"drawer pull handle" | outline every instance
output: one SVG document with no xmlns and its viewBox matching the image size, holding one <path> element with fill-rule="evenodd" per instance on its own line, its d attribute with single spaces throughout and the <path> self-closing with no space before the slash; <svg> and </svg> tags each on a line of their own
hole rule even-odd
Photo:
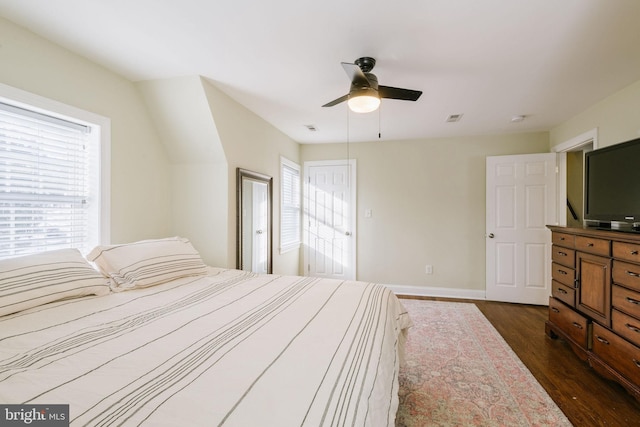
<svg viewBox="0 0 640 427">
<path fill-rule="evenodd" d="M 596 336 L 596 339 L 600 342 L 607 345 L 610 345 L 609 341 L 608 341 L 605 339 L 599 336 Z"/>
<path fill-rule="evenodd" d="M 573 326 L 579 329 L 583 329 L 582 325 L 579 324 L 575 322 L 571 323 L 573 324 Z"/>
<path fill-rule="evenodd" d="M 633 250 L 629 253 L 632 255 L 638 255 L 639 252 L 637 250 Z"/>
<path fill-rule="evenodd" d="M 587 242 L 587 247 L 593 247 L 594 245 L 594 243 L 589 242 L 588 244 Z"/>
<path fill-rule="evenodd" d="M 560 237 L 559 239 L 560 241 L 564 241 L 565 239 L 565 237 Z"/>
<path fill-rule="evenodd" d="M 640 361 L 636 360 L 637 359 L 632 359 L 632 360 L 637 367 L 640 368 Z"/>
<path fill-rule="evenodd" d="M 633 304 L 640 305 L 640 301 L 634 299 L 629 297 L 626 297 L 626 301 Z"/>
<path fill-rule="evenodd" d="M 563 294 L 567 294 L 567 291 L 561 288 L 557 288 L 557 290 L 558 292 Z"/>
<path fill-rule="evenodd" d="M 640 333 L 640 328 L 637 327 L 633 325 L 626 323 L 625 326 L 632 331 L 638 333 Z"/>
<path fill-rule="evenodd" d="M 634 277 L 640 277 L 640 274 L 633 272 L 629 271 L 625 271 L 627 275 Z"/>
<path fill-rule="evenodd" d="M 564 257 L 568 256 L 568 254 L 563 252 L 558 252 L 558 255 L 562 256 L 566 256 Z"/>
<path fill-rule="evenodd" d="M 551 307 L 551 310 L 555 313 L 559 313 L 560 311 L 560 310 L 554 307 Z"/>
<path fill-rule="evenodd" d="M 558 270 L 559 273 L 565 275 L 569 274 L 567 272 L 562 270 Z"/>
</svg>

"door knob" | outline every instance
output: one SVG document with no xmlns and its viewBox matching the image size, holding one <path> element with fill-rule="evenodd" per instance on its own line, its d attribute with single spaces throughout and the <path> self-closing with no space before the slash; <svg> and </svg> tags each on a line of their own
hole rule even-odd
<svg viewBox="0 0 640 427">
<path fill-rule="evenodd" d="M 494 238 L 495 237 L 493 233 L 489 233 L 488 236 L 490 238 Z"/>
<path fill-rule="evenodd" d="M 345 234 L 347 236 L 351 236 L 352 233 L 348 231 L 346 231 Z"/>
<path fill-rule="evenodd" d="M 256 234 L 263 234 L 263 230 L 258 230 L 257 229 Z"/>
</svg>

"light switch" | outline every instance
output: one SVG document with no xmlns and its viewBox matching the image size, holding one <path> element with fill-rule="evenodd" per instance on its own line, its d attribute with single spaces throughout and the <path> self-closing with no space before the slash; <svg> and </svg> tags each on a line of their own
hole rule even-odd
<svg viewBox="0 0 640 427">
<path fill-rule="evenodd" d="M 370 209 L 365 209 L 365 218 L 371 218 L 372 216 L 372 210 Z"/>
</svg>

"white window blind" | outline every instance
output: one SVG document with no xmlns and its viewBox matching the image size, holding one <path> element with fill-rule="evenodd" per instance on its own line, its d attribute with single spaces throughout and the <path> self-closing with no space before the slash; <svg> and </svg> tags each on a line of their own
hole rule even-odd
<svg viewBox="0 0 640 427">
<path fill-rule="evenodd" d="M 281 219 L 280 230 L 281 234 L 280 243 L 280 252 L 282 253 L 299 247 L 301 239 L 301 231 L 300 176 L 300 166 L 282 157 L 281 162 Z"/>
<path fill-rule="evenodd" d="M 95 185 L 90 177 L 91 153 L 89 139 L 90 127 L 12 105 L 0 103 L 0 258 L 48 250 L 74 247 L 84 253 L 91 249 L 90 245 L 94 242 L 95 226 L 91 217 L 92 189 Z"/>
</svg>

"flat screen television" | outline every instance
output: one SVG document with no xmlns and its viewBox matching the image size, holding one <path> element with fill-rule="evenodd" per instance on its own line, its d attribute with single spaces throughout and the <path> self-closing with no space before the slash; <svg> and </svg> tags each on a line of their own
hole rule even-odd
<svg viewBox="0 0 640 427">
<path fill-rule="evenodd" d="M 623 231 L 636 231 L 640 226 L 640 138 L 632 140 L 585 153 L 585 191 L 584 200 L 585 206 L 584 217 L 589 226 L 619 229 Z"/>
</svg>

